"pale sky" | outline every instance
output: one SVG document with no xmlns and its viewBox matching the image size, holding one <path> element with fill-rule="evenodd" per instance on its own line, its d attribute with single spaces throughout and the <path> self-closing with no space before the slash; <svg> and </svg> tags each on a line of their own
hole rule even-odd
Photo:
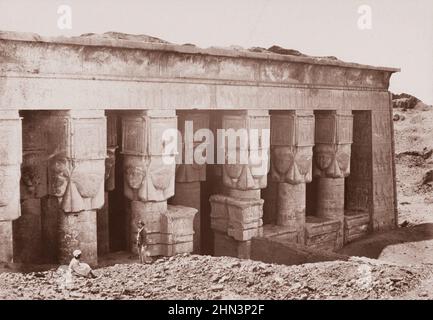
<svg viewBox="0 0 433 320">
<path fill-rule="evenodd" d="M 236 0 L 72 0 L 0 0 L 0 30 L 35 32 L 42 35 L 78 35 L 91 32 L 100 33 L 111 31 L 152 35 L 174 43 L 193 43 L 201 47 L 239 45 L 247 48 L 253 46 L 268 47 L 275 44 L 311 55 L 333 55 L 345 61 L 375 65 L 401 68 L 402 72 L 392 77 L 390 90 L 397 93 L 406 92 L 415 95 L 429 104 L 433 104 L 433 0 Z M 62 30 L 58 28 L 57 21 L 60 16 L 57 12 L 58 6 L 63 4 L 70 5 L 72 12 L 72 30 Z M 362 30 L 358 28 L 358 20 L 361 15 L 358 11 L 359 5 L 370 5 L 372 15 L 372 29 Z"/>
</svg>

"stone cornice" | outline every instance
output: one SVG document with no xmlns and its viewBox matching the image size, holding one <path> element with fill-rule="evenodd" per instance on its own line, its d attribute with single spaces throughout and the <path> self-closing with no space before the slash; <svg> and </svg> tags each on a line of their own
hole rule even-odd
<svg viewBox="0 0 433 320">
<path fill-rule="evenodd" d="M 272 53 L 257 53 L 244 50 L 233 50 L 212 48 L 202 49 L 191 46 L 143 42 L 105 38 L 68 37 L 48 38 L 30 34 L 0 33 L 0 73 L 4 77 L 25 77 L 30 76 L 56 78 L 127 81 L 178 82 L 231 85 L 264 86 L 325 87 L 387 90 L 392 73 L 399 71 L 399 69 L 376 67 L 323 58 L 291 56 Z"/>
</svg>

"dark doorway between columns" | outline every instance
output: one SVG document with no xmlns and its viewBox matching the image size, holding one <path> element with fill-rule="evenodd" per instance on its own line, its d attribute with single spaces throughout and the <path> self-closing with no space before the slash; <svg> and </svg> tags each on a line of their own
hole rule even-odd
<svg viewBox="0 0 433 320">
<path fill-rule="evenodd" d="M 122 149 L 122 141 L 121 137 L 122 133 L 122 125 L 120 117 L 117 114 L 117 139 L 118 147 L 116 150 L 115 177 L 115 189 L 108 194 L 109 214 L 109 224 L 110 246 L 110 250 L 111 252 L 128 250 L 127 241 L 127 227 L 128 223 L 127 218 L 127 201 L 125 201 L 124 193 L 123 162 L 123 158 L 120 152 Z"/>
</svg>

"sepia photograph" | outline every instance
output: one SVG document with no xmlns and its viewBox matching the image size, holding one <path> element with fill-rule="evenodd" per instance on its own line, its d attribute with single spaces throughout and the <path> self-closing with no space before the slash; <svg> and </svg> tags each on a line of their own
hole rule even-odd
<svg viewBox="0 0 433 320">
<path fill-rule="evenodd" d="M 154 308 L 157 315 L 192 318 L 254 316 L 258 318 L 269 315 L 272 301 L 331 300 L 433 300 L 433 1 L 429 0 L 182 0 L 73 0 L 0 0 L 0 300 L 116 300 L 165 301 Z"/>
</svg>

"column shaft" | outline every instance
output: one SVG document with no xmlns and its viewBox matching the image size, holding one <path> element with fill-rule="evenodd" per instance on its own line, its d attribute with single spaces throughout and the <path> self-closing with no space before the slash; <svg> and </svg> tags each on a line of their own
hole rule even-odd
<svg viewBox="0 0 433 320">
<path fill-rule="evenodd" d="M 281 226 L 288 226 L 296 229 L 298 238 L 298 243 L 304 243 L 305 212 L 306 202 L 306 184 L 304 183 L 297 184 L 279 183 L 278 186 L 278 191 L 277 210 L 278 214 L 277 219 L 277 224 Z"/>
<path fill-rule="evenodd" d="M 0 113 L 0 262 L 11 262 L 13 259 L 13 246 L 12 221 L 17 219 L 21 216 L 20 201 L 20 167 L 22 160 L 22 134 L 21 121 L 17 110 L 1 110 Z"/>
<path fill-rule="evenodd" d="M 124 156 L 124 191 L 126 198 L 130 201 L 129 212 L 130 251 L 136 252 L 137 246 L 136 241 L 137 225 L 139 221 L 144 222 L 148 240 L 148 253 L 152 256 L 169 256 L 179 253 L 192 252 L 193 246 L 193 218 L 198 210 L 190 208 L 177 206 L 167 206 L 167 199 L 174 195 L 176 163 L 175 158 L 177 149 L 176 134 L 177 123 L 174 111 L 170 110 L 148 110 L 122 115 L 122 152 Z"/>
<path fill-rule="evenodd" d="M 73 250 L 78 249 L 82 251 L 82 260 L 92 265 L 97 265 L 97 233 L 96 210 L 100 209 L 104 204 L 105 159 L 107 154 L 106 121 L 103 110 L 72 110 L 51 112 L 49 119 L 48 146 L 48 151 L 52 156 L 49 162 L 49 193 L 58 199 L 58 248 L 57 252 L 59 262 L 66 263 L 71 259 Z"/>
<path fill-rule="evenodd" d="M 20 185 L 21 197 L 21 217 L 13 222 L 14 233 L 14 260 L 18 262 L 27 263 L 41 263 L 43 259 L 42 226 L 42 203 L 41 199 L 47 195 L 48 184 L 47 177 L 47 160 L 46 121 L 39 111 L 26 111 L 21 113 L 23 117 L 22 123 L 23 129 L 23 162 L 21 168 L 21 181 Z"/>
<path fill-rule="evenodd" d="M 96 266 L 98 261 L 97 252 L 97 235 L 96 210 L 89 210 L 87 211 L 82 211 L 78 213 L 66 213 L 62 211 L 59 212 L 58 227 L 59 247 L 58 251 L 59 257 L 59 263 L 64 264 L 68 264 L 71 259 L 71 253 L 78 248 L 82 251 L 82 259 L 84 261 L 92 266 Z"/>
<path fill-rule="evenodd" d="M 250 258 L 252 237 L 263 236 L 263 201 L 259 190 L 265 188 L 267 184 L 269 141 L 270 134 L 269 130 L 270 126 L 268 110 L 245 110 L 225 113 L 222 118 L 222 127 L 226 136 L 218 137 L 217 151 L 225 150 L 225 161 L 222 167 L 223 194 L 211 196 L 211 225 L 214 232 L 214 254 L 219 255 L 236 256 L 242 258 Z"/>
<path fill-rule="evenodd" d="M 13 261 L 13 242 L 12 225 L 12 221 L 0 221 L 0 262 L 8 262 L 8 263 Z"/>
<path fill-rule="evenodd" d="M 353 117 L 351 113 L 338 111 L 324 111 L 316 113 L 316 139 L 314 169 L 314 175 L 317 179 L 316 210 L 316 216 L 329 220 L 338 221 L 339 225 L 334 249 L 342 248 L 344 240 L 344 204 L 345 198 L 344 189 L 345 179 L 350 173 L 350 166 L 351 148 L 353 132 Z"/>
<path fill-rule="evenodd" d="M 314 143 L 315 118 L 312 112 L 293 110 L 292 111 L 276 112 L 271 115 L 271 172 L 270 176 L 273 182 L 278 183 L 277 188 L 277 205 L 276 209 L 277 221 L 277 225 L 293 230 L 296 234 L 295 238 L 297 243 L 304 244 L 305 234 L 306 210 L 306 184 L 312 181 L 312 150 Z"/>
</svg>

